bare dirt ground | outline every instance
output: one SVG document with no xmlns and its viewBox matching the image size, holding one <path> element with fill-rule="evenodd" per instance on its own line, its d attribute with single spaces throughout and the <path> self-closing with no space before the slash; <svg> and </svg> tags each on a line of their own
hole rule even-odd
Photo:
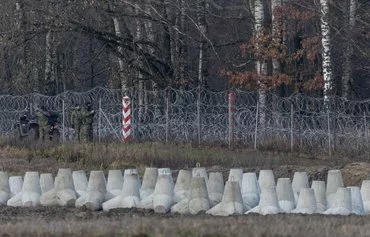
<svg viewBox="0 0 370 237">
<path fill-rule="evenodd" d="M 165 215 L 158 215 L 148 211 L 119 209 L 108 212 L 92 212 L 78 209 L 57 207 L 51 208 L 40 207 L 36 208 L 20 208 L 0 207 L 0 236 L 142 236 L 241 236 L 310 236 L 314 237 L 323 236 L 370 236 L 370 217 L 348 216 L 350 217 L 314 215 L 271 215 L 267 216 L 251 215 L 224 217 L 213 217 L 203 214 L 195 216 Z"/>
<path fill-rule="evenodd" d="M 81 209 L 56 207 L 19 208 L 5 207 L 0 207 L 0 236 L 152 236 L 277 236 L 370 236 L 370 216 L 361 217 L 357 216 L 343 217 L 339 216 L 279 214 L 266 216 L 254 215 L 248 215 L 225 217 L 214 217 L 202 214 L 196 216 L 164 215 L 159 215 L 152 212 L 136 209 L 121 209 L 108 212 L 93 212 Z M 271 153 L 258 153 L 246 151 L 228 151 L 224 149 L 194 149 L 186 147 L 154 147 L 146 144 L 135 147 L 95 147 L 89 148 L 85 146 L 40 148 L 44 151 L 9 148 L 0 148 L 0 169 L 8 171 L 10 175 L 23 175 L 25 171 L 33 171 L 57 173 L 58 168 L 66 167 L 85 170 L 102 169 L 137 167 L 142 174 L 146 166 L 169 167 L 173 169 L 175 179 L 180 168 L 193 168 L 198 160 L 210 171 L 222 171 L 226 180 L 229 169 L 242 167 L 245 172 L 250 171 L 257 172 L 261 169 L 273 169 L 276 178 L 283 177 L 288 177 L 292 178 L 295 171 L 307 171 L 311 180 L 326 180 L 328 169 L 341 169 L 345 185 L 360 185 L 370 172 L 370 165 L 365 158 L 352 159 L 344 158 L 311 157 L 306 155 Z"/>
</svg>

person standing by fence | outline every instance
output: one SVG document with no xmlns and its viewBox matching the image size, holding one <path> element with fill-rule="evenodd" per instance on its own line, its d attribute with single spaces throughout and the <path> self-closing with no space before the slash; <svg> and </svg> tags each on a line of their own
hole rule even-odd
<svg viewBox="0 0 370 237">
<path fill-rule="evenodd" d="M 85 108 L 82 111 L 82 118 L 83 118 L 82 122 L 81 133 L 81 137 L 82 141 L 86 142 L 88 141 L 89 142 L 93 141 L 93 123 L 95 112 L 92 107 L 91 103 L 87 103 Z"/>
<path fill-rule="evenodd" d="M 82 140 L 81 139 L 81 130 L 83 117 L 82 116 L 82 111 L 80 107 L 80 106 L 77 105 L 73 110 L 71 114 L 72 127 L 75 131 L 75 135 L 76 135 L 78 141 Z"/>
</svg>

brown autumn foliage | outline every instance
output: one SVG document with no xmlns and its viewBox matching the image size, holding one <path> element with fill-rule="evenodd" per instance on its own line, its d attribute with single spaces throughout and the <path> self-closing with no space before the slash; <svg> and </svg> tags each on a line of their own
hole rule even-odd
<svg viewBox="0 0 370 237">
<path fill-rule="evenodd" d="M 246 58 L 250 57 L 257 61 L 269 64 L 273 61 L 278 61 L 282 71 L 278 73 L 272 73 L 271 67 L 267 67 L 268 69 L 267 74 L 262 72 L 258 74 L 255 69 L 251 69 L 243 71 L 231 71 L 223 70 L 222 74 L 228 77 L 231 84 L 250 89 L 256 89 L 262 87 L 267 90 L 270 90 L 278 88 L 283 85 L 288 86 L 295 91 L 313 91 L 321 89 L 323 85 L 323 81 L 321 63 L 321 39 L 319 33 L 316 29 L 312 27 L 313 22 L 317 21 L 319 17 L 317 12 L 305 9 L 293 4 L 286 4 L 274 10 L 274 26 L 278 30 L 272 30 L 270 26 L 265 26 L 261 31 L 240 47 L 243 56 Z"/>
</svg>

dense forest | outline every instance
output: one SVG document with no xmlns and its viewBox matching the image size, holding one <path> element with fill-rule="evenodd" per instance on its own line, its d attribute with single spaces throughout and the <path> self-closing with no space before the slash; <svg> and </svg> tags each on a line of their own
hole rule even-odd
<svg viewBox="0 0 370 237">
<path fill-rule="evenodd" d="M 142 89 L 156 90 L 169 86 L 186 89 L 200 86 L 215 90 L 224 90 L 231 87 L 259 90 L 261 102 L 266 92 L 273 92 L 285 97 L 297 92 L 320 96 L 340 95 L 352 100 L 370 98 L 370 0 L 364 0 L 88 0 L 2 0 L 0 8 L 0 94 L 21 94 L 36 92 L 52 95 L 68 90 L 85 91 L 97 86 L 125 89 L 132 86 Z"/>
</svg>

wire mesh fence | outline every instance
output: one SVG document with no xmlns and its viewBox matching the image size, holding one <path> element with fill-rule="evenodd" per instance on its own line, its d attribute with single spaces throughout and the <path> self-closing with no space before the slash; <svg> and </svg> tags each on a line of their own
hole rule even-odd
<svg viewBox="0 0 370 237">
<path fill-rule="evenodd" d="M 274 94 L 266 94 L 266 100 L 265 105 L 258 103 L 259 99 L 258 92 L 234 90 L 235 98 L 233 128 L 230 132 L 230 115 L 228 95 L 229 91 L 214 92 L 203 88 L 197 88 L 186 91 L 172 88 L 167 88 L 163 90 L 139 90 L 135 88 L 128 88 L 127 93 L 131 100 L 132 112 L 132 126 L 134 140 L 143 141 L 176 142 L 206 144 L 229 144 L 231 136 L 233 144 L 257 148 L 263 146 L 282 146 L 292 150 L 305 149 L 323 150 L 330 152 L 336 149 L 365 150 L 369 148 L 368 143 L 369 132 L 368 123 L 370 112 L 370 101 L 351 101 L 338 97 L 333 97 L 326 101 L 322 98 L 317 98 L 296 94 L 289 97 L 279 97 Z M 97 112 L 94 118 L 94 140 L 122 140 L 122 91 L 117 89 L 96 88 L 86 92 L 68 92 L 55 96 L 46 96 L 37 93 L 21 96 L 0 95 L 0 132 L 4 134 L 10 134 L 22 114 L 33 113 L 40 107 L 56 111 L 61 114 L 64 140 L 73 140 L 75 136 L 72 128 L 71 114 L 76 105 L 83 106 L 88 103 L 92 103 L 93 107 Z"/>
</svg>

